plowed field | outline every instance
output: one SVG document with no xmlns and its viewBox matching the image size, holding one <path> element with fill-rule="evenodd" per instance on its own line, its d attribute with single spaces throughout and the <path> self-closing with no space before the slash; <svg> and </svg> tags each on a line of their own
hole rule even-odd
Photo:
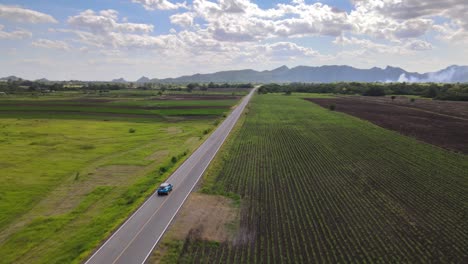
<svg viewBox="0 0 468 264">
<path fill-rule="evenodd" d="M 371 122 L 377 125 L 423 141 L 432 144 L 448 149 L 468 153 L 468 117 L 465 117 L 468 108 L 468 104 L 464 102 L 434 102 L 430 100 L 419 100 L 413 104 L 408 100 L 396 100 L 394 104 L 389 98 L 373 98 L 351 97 L 344 97 L 342 98 L 320 98 L 306 99 L 312 102 L 316 103 L 323 107 L 327 108 L 331 105 L 335 105 L 337 111 L 346 113 Z"/>
</svg>

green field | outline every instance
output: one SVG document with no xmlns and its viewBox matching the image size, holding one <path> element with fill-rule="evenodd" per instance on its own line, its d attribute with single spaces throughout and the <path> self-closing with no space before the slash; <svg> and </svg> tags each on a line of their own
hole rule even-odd
<svg viewBox="0 0 468 264">
<path fill-rule="evenodd" d="M 304 100 L 304 95 L 256 95 L 251 103 L 245 120 L 215 159 L 216 166 L 210 168 L 204 180 L 201 192 L 226 195 L 233 198 L 240 197 L 241 209 L 240 227 L 234 241 L 222 242 L 205 241 L 192 236 L 174 248 L 180 251 L 178 263 L 392 263 L 466 263 L 468 243 L 468 228 L 467 224 L 468 206 L 468 157 L 435 147 L 378 127 L 368 122 L 337 112 L 327 110 Z M 171 251 L 172 260 L 175 254 Z"/>
<path fill-rule="evenodd" d="M 0 263 L 59 263 L 80 262 L 152 192 L 203 140 L 238 100 L 216 100 L 202 101 L 198 100 L 170 101 L 165 100 L 162 107 L 175 106 L 184 109 L 146 109 L 141 107 L 158 107 L 156 102 L 148 100 L 143 92 L 138 98 L 115 100 L 109 97 L 89 98 L 76 93 L 56 95 L 60 100 L 50 98 L 9 98 L 0 102 L 0 166 L 2 170 L 0 180 Z M 95 101 L 105 99 L 109 101 Z"/>
</svg>

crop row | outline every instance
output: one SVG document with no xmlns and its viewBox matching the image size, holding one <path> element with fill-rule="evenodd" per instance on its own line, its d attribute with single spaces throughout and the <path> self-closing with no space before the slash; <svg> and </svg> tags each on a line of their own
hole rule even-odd
<svg viewBox="0 0 468 264">
<path fill-rule="evenodd" d="M 197 238 L 187 239 L 180 259 L 197 263 L 310 263 L 365 262 L 462 262 L 467 260 L 466 251 L 468 247 L 468 229 L 466 225 L 467 205 L 468 158 L 463 155 L 454 154 L 383 129 L 343 114 L 329 111 L 291 96 L 261 95 L 253 99 L 250 111 L 242 127 L 227 151 L 227 158 L 217 176 L 214 188 L 239 194 L 242 199 L 240 229 L 234 241 L 215 245 Z"/>
</svg>

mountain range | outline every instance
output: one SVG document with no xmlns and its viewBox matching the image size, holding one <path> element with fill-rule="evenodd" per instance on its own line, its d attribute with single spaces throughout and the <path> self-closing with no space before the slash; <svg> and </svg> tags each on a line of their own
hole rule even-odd
<svg viewBox="0 0 468 264">
<path fill-rule="evenodd" d="M 210 82 L 219 83 L 265 83 L 314 82 L 318 83 L 341 82 L 431 82 L 445 83 L 468 82 L 468 66 L 463 66 L 453 65 L 439 71 L 426 73 L 408 72 L 401 68 L 389 66 L 382 68 L 375 67 L 368 69 L 361 69 L 343 65 L 330 65 L 317 67 L 303 66 L 298 66 L 290 69 L 286 65 L 272 70 L 260 71 L 249 69 L 242 70 L 223 71 L 207 74 L 198 74 L 174 78 L 156 79 L 158 78 L 151 79 L 144 76 L 138 79 L 135 83 L 189 83 L 193 82 L 206 83 Z M 0 81 L 13 81 L 22 79 L 13 75 L 8 77 L 0 78 Z M 117 83 L 126 83 L 126 79 L 120 78 L 111 81 Z M 48 79 L 39 79 L 38 81 L 48 82 Z"/>
<path fill-rule="evenodd" d="M 231 71 L 224 71 L 208 74 L 198 74 L 176 78 L 156 79 L 150 79 L 146 77 L 141 78 L 136 82 L 143 83 L 151 82 L 158 83 L 181 83 L 198 82 L 202 83 L 213 82 L 217 83 L 228 82 L 242 82 L 265 83 L 277 82 L 281 83 L 296 82 L 348 82 L 352 81 L 361 82 L 459 82 L 468 82 L 468 66 L 461 66 L 453 65 L 439 71 L 426 73 L 408 72 L 401 68 L 388 66 L 385 68 L 374 67 L 369 69 L 360 69 L 349 66 L 339 65 L 313 67 L 307 66 L 299 66 L 292 68 L 284 66 L 268 71 L 256 71 L 251 69 Z"/>
</svg>

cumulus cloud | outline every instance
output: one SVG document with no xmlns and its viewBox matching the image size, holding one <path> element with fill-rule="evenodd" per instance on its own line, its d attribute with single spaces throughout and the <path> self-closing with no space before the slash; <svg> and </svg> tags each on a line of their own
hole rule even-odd
<svg viewBox="0 0 468 264">
<path fill-rule="evenodd" d="M 443 1 L 437 0 L 363 0 L 352 0 L 356 5 L 365 7 L 365 8 L 374 10 L 382 14 L 395 18 L 404 20 L 421 17 L 434 16 L 440 15 L 443 16 L 449 16 L 455 19 L 462 19 L 466 18 L 466 14 L 468 7 L 465 0 L 445 0 Z"/>
<path fill-rule="evenodd" d="M 171 23 L 174 24 L 185 27 L 189 27 L 193 25 L 195 16 L 194 13 L 190 12 L 185 12 L 187 13 L 176 14 L 171 16 L 170 19 Z"/>
<path fill-rule="evenodd" d="M 452 24 L 456 26 L 460 31 L 458 35 L 464 35 L 462 33 L 468 32 L 468 5 L 466 0 L 447 0 L 443 1 L 435 0 L 353 0 L 355 7 L 350 16 L 354 21 L 354 25 L 364 33 L 385 35 L 385 28 L 395 29 L 394 37 L 415 37 L 420 36 L 431 29 L 434 17 L 443 17 L 451 20 Z"/>
<path fill-rule="evenodd" d="M 58 23 L 58 21 L 50 15 L 29 9 L 27 9 L 17 6 L 4 5 L 0 4 L 0 18 L 1 18 L 15 22 L 26 23 Z"/>
<path fill-rule="evenodd" d="M 63 41 L 53 40 L 43 39 L 39 39 L 36 41 L 32 42 L 32 45 L 38 47 L 51 49 L 55 49 L 67 51 L 70 50 L 70 46 L 65 42 Z"/>
<path fill-rule="evenodd" d="M 453 23 L 445 23 L 441 25 L 436 25 L 432 28 L 438 33 L 439 33 L 438 38 L 448 42 L 457 43 L 462 43 L 467 44 L 468 42 L 468 30 L 466 30 L 461 27 L 456 23 L 452 22 Z"/>
<path fill-rule="evenodd" d="M 92 10 L 86 10 L 77 15 L 68 18 L 68 24 L 75 28 L 89 30 L 95 33 L 105 34 L 111 32 L 129 32 L 133 33 L 137 32 L 142 33 L 149 33 L 153 31 L 154 27 L 153 25 L 148 24 L 126 23 L 128 22 L 120 23 L 118 21 L 118 12 L 114 10 L 104 10 L 97 13 Z"/>
<path fill-rule="evenodd" d="M 211 32 L 214 38 L 220 41 L 256 41 L 276 37 L 293 37 L 317 35 L 327 35 L 336 36 L 340 34 L 345 30 L 351 29 L 350 25 L 347 21 L 347 14 L 329 6 L 319 3 L 307 5 L 300 1 L 289 4 L 280 4 L 273 8 L 269 9 L 262 9 L 257 5 L 248 0 L 220 0 L 216 2 L 204 0 L 194 0 L 192 11 L 196 16 L 206 21 L 206 29 Z"/>
<path fill-rule="evenodd" d="M 139 24 L 119 21 L 119 13 L 114 10 L 104 10 L 97 12 L 90 10 L 86 10 L 75 16 L 68 17 L 67 23 L 74 29 L 67 29 L 51 30 L 56 32 L 69 33 L 73 34 L 79 38 L 74 40 L 85 45 L 99 48 L 126 49 L 138 48 L 145 49 L 167 49 L 175 45 L 177 38 L 173 35 L 164 35 L 156 36 L 150 35 L 154 28 L 152 24 Z"/>
<path fill-rule="evenodd" d="M 28 38 L 32 37 L 32 33 L 28 31 L 22 30 L 11 31 L 9 32 L 3 30 L 5 26 L 1 25 L 0 26 L 0 39 L 7 39 L 11 40 L 16 39 L 21 39 Z"/>
<path fill-rule="evenodd" d="M 187 8 L 187 6 L 186 2 L 180 3 L 173 3 L 167 0 L 132 0 L 133 3 L 138 3 L 142 5 L 145 9 L 150 10 L 173 10 L 181 8 Z"/>
</svg>

